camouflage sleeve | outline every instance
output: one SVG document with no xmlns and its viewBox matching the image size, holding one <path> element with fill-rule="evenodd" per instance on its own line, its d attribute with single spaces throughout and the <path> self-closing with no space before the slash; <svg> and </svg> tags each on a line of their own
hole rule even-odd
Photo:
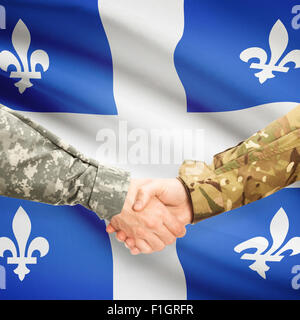
<svg viewBox="0 0 300 320">
<path fill-rule="evenodd" d="M 194 161 L 185 161 L 180 168 L 179 176 L 186 186 L 190 193 L 194 211 L 194 223 L 217 214 L 234 209 L 268 196 L 300 179 L 300 104 L 285 116 L 273 122 L 264 129 L 259 131 L 243 142 L 234 147 L 214 156 L 213 164 L 209 166 L 202 162 Z"/>
<path fill-rule="evenodd" d="M 100 165 L 95 161 L 85 157 L 71 146 L 66 144 L 50 132 L 19 113 L 0 105 L 0 195 L 46 203 L 54 205 L 73 205 L 80 204 L 96 213 L 102 219 L 110 220 L 112 216 L 121 212 L 126 196 L 129 183 L 129 174 L 121 170 Z"/>
</svg>

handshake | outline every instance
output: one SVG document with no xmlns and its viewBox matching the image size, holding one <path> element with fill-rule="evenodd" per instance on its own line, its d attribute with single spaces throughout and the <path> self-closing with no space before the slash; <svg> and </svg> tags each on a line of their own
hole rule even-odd
<svg viewBox="0 0 300 320">
<path fill-rule="evenodd" d="M 116 233 L 116 237 L 119 241 L 124 242 L 125 246 L 130 250 L 131 254 L 136 255 L 141 253 L 148 254 L 154 252 L 163 250 L 166 246 L 175 242 L 177 237 L 183 237 L 186 232 L 185 226 L 193 221 L 192 205 L 184 186 L 180 180 L 176 179 L 166 179 L 144 180 L 140 179 L 138 180 L 131 180 L 130 187 L 121 213 L 118 214 L 113 217 L 105 230 L 109 233 Z"/>
</svg>

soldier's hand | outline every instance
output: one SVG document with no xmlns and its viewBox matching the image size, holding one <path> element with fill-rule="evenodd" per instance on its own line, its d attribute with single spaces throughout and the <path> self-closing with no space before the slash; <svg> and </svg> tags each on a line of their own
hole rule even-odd
<svg viewBox="0 0 300 320">
<path fill-rule="evenodd" d="M 149 181 L 138 188 L 136 199 L 133 207 L 135 211 L 140 211 L 144 209 L 149 203 L 152 199 L 156 197 L 164 204 L 171 214 L 172 216 L 177 218 L 181 225 L 185 226 L 191 223 L 193 219 L 193 214 L 191 202 L 185 189 L 182 183 L 177 179 L 154 179 L 156 180 Z M 137 247 L 136 247 L 134 239 L 128 237 L 125 241 L 126 245 L 131 251 L 132 253 L 136 254 L 140 253 Z"/>
<path fill-rule="evenodd" d="M 175 179 L 156 179 L 149 181 L 147 181 L 139 186 L 133 207 L 134 211 L 140 211 L 144 209 L 152 198 L 156 197 L 166 206 L 171 210 L 172 215 L 176 216 L 184 225 L 190 224 L 193 218 L 192 207 L 191 202 L 184 186 L 178 179 L 174 178 Z"/>
<path fill-rule="evenodd" d="M 152 182 L 149 180 L 132 180 L 123 209 L 121 213 L 113 217 L 110 223 L 107 227 L 107 232 L 110 233 L 116 232 L 116 236 L 118 240 L 129 243 L 132 254 L 149 253 L 162 250 L 167 245 L 174 243 L 177 237 L 182 237 L 185 233 L 185 226 L 183 222 L 179 220 L 176 216 L 171 214 L 166 206 L 161 203 L 155 196 L 146 200 L 143 207 L 139 209 L 139 212 L 133 210 L 132 208 L 136 199 L 136 195 L 143 186 Z"/>
</svg>

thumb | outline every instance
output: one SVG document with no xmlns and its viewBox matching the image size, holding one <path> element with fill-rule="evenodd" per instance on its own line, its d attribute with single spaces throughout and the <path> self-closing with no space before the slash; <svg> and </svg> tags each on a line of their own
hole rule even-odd
<svg viewBox="0 0 300 320">
<path fill-rule="evenodd" d="M 110 222 L 109 224 L 106 228 L 106 232 L 108 233 L 112 233 L 116 232 L 116 230 L 112 225 Z"/>
<path fill-rule="evenodd" d="M 133 204 L 133 209 L 136 211 L 140 211 L 144 209 L 148 204 L 152 198 L 156 196 L 159 197 L 163 190 L 162 191 L 162 186 L 156 181 L 154 181 L 149 183 L 142 186 L 138 189 L 134 205 Z"/>
</svg>

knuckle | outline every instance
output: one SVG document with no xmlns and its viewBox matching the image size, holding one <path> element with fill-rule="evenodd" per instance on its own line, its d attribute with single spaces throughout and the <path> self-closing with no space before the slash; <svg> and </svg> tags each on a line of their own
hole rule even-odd
<svg viewBox="0 0 300 320">
<path fill-rule="evenodd" d="M 176 237 L 180 237 L 184 235 L 185 233 L 185 228 L 179 224 L 177 224 L 174 226 L 174 230 Z"/>
<path fill-rule="evenodd" d="M 157 220 L 153 218 L 150 218 L 145 221 L 146 222 L 146 226 L 151 229 L 155 229 L 158 225 L 158 221 Z"/>
<path fill-rule="evenodd" d="M 180 232 L 178 237 L 182 238 L 183 237 L 186 235 L 186 228 L 184 227 L 182 227 L 181 232 Z"/>
<path fill-rule="evenodd" d="M 126 239 L 126 235 L 123 231 L 119 231 L 117 234 L 117 238 L 121 241 L 125 241 Z"/>
<path fill-rule="evenodd" d="M 126 245 L 131 249 L 133 249 L 135 245 L 135 243 L 133 239 L 127 239 L 126 241 Z"/>
<path fill-rule="evenodd" d="M 166 246 L 162 243 L 160 243 L 157 247 L 156 251 L 162 251 L 165 247 Z"/>
<path fill-rule="evenodd" d="M 116 216 L 114 216 L 111 220 L 110 222 L 111 224 L 114 228 L 118 228 L 118 220 Z"/>
<path fill-rule="evenodd" d="M 141 198 L 142 198 L 146 195 L 146 191 L 144 186 L 141 186 L 138 190 L 138 197 Z"/>
<path fill-rule="evenodd" d="M 135 231 L 136 237 L 140 238 L 144 238 L 145 236 L 145 232 L 144 228 L 140 227 L 137 227 Z"/>
</svg>

